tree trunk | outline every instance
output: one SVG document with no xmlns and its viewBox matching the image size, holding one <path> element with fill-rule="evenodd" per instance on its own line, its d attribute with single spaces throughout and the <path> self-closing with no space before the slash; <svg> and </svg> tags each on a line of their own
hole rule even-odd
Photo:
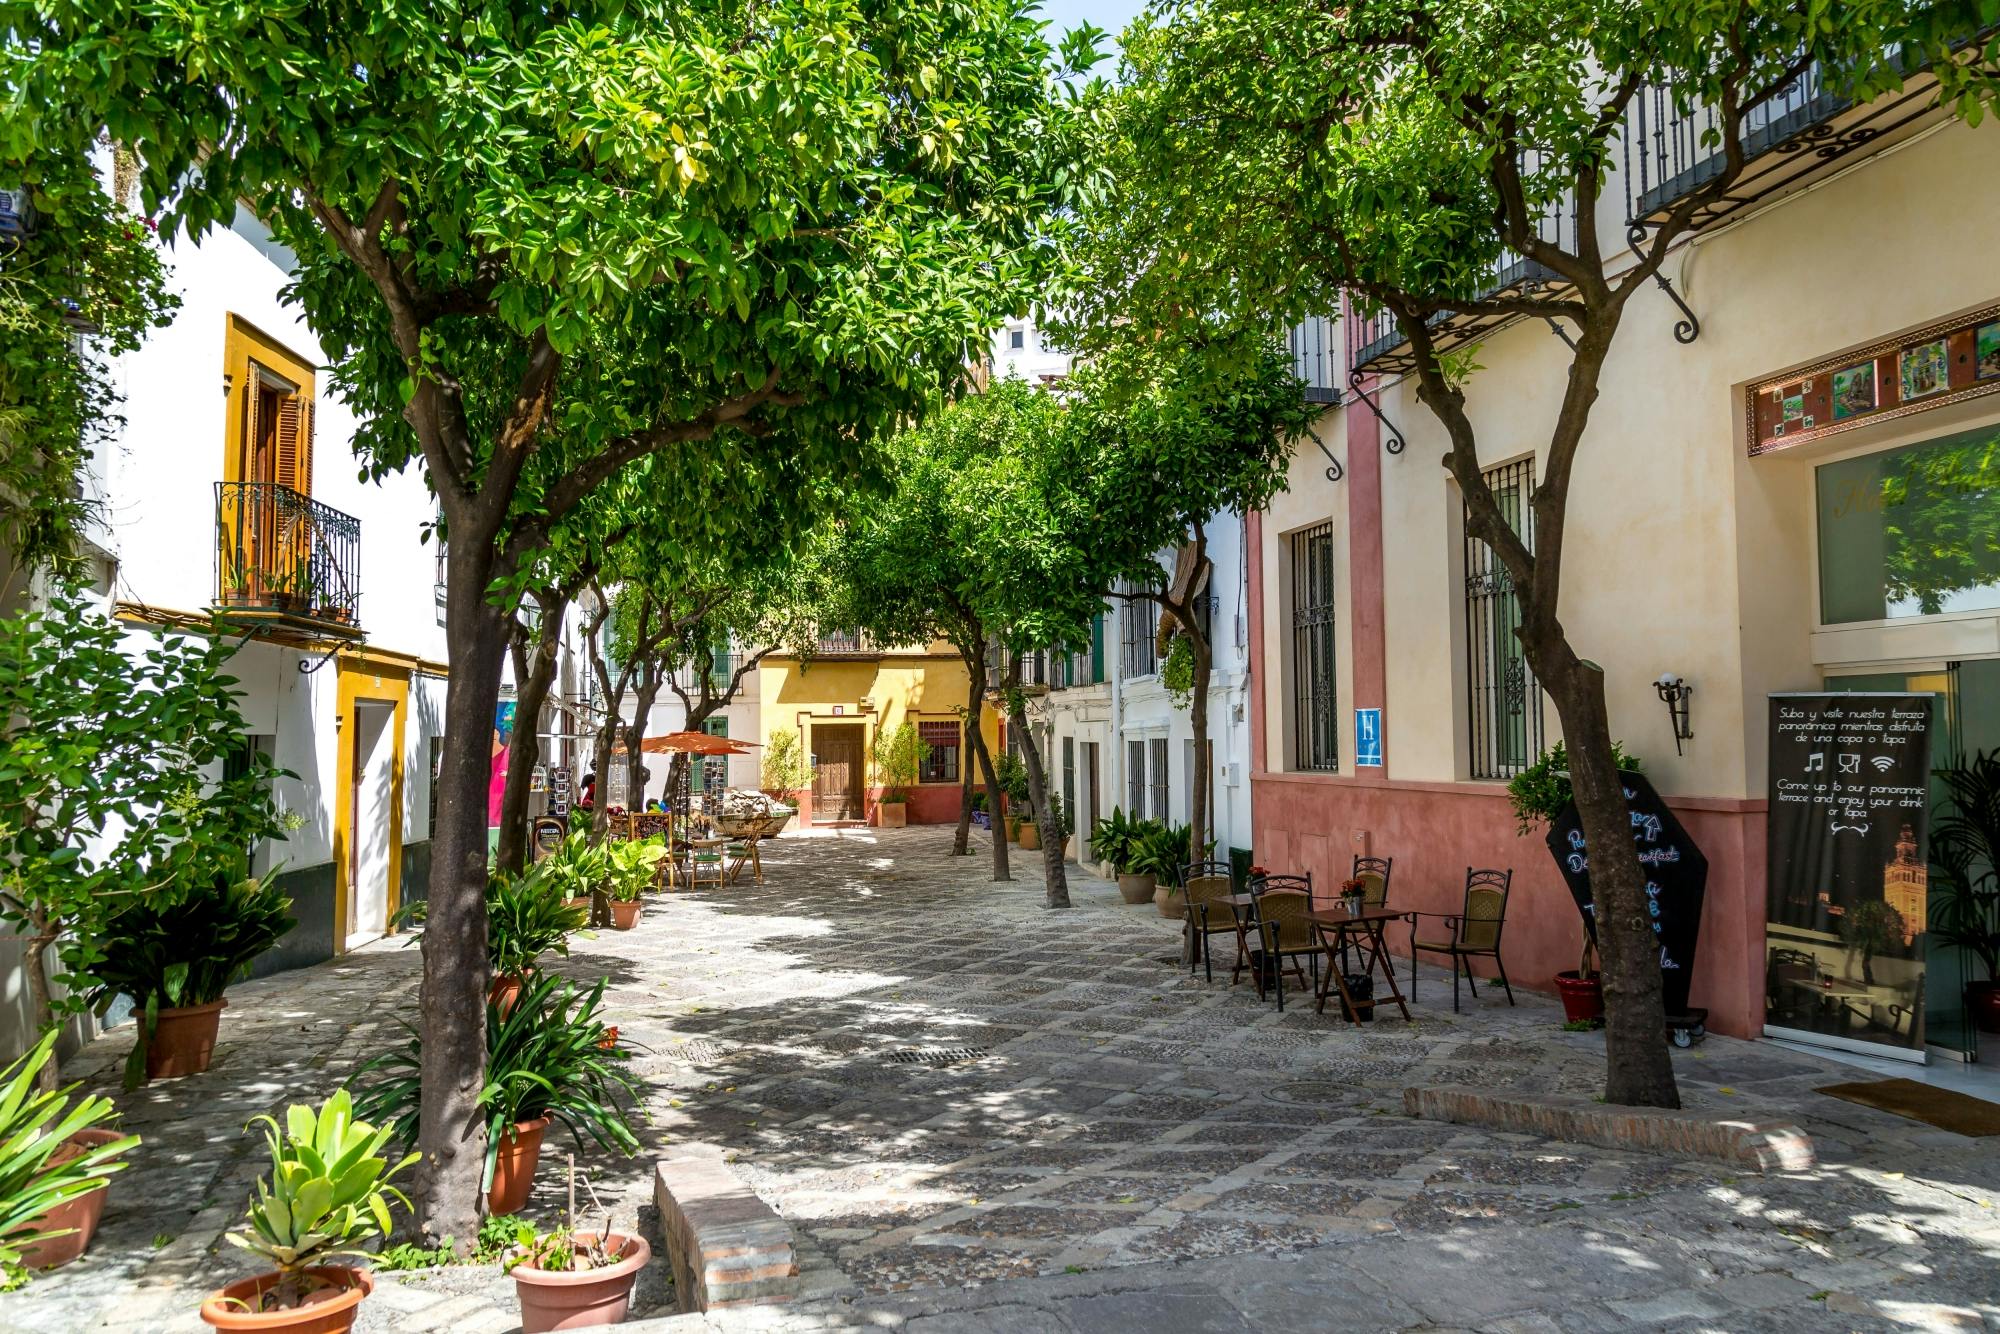
<svg viewBox="0 0 2000 1334">
<path fill-rule="evenodd" d="M 493 728 L 508 630 L 506 615 L 485 600 L 496 566 L 491 543 L 468 535 L 452 543 L 448 558 L 447 620 L 450 663 L 426 929 L 421 940 L 423 974 L 418 1017 L 422 1045 L 421 1098 L 416 1185 L 419 1228 L 435 1243 L 448 1235 L 467 1247 L 475 1237 L 483 1203 L 484 1128 L 477 1101 L 483 1084 L 486 1050 L 487 926 L 485 892 L 488 874 L 487 814 Z"/>
<path fill-rule="evenodd" d="M 968 740 L 961 753 L 961 807 L 950 856 L 969 856 L 969 832 L 973 807 L 974 779 L 971 748 L 969 737 L 979 727 L 983 703 L 983 683 L 972 679 L 969 671 L 969 695 L 965 725 Z"/>
<path fill-rule="evenodd" d="M 39 904 L 29 904 L 28 919 L 32 934 L 27 937 L 23 967 L 27 975 L 34 1039 L 38 1040 L 54 1023 L 53 1004 L 46 969 L 46 952 L 56 935 L 50 931 L 47 910 Z M 38 1093 L 54 1093 L 59 1086 L 59 1058 L 52 1050 L 50 1058 L 36 1075 L 35 1088 Z"/>
<path fill-rule="evenodd" d="M 532 772 L 540 757 L 539 721 L 554 683 L 561 618 L 567 602 L 544 608 L 531 651 L 514 655 L 517 677 L 516 721 L 502 803 L 495 856 L 496 870 L 517 875 L 525 869 L 529 844 L 528 809 Z"/>
<path fill-rule="evenodd" d="M 1010 713 L 1010 724 L 1018 730 L 1020 754 L 1026 771 L 1032 817 L 1040 830 L 1046 882 L 1045 906 L 1049 908 L 1067 908 L 1071 906 L 1067 890 L 1066 872 L 1061 839 L 1054 823 L 1048 819 L 1048 789 L 1039 749 L 1028 726 L 1024 707 L 1016 707 Z"/>
<path fill-rule="evenodd" d="M 1611 1104 L 1676 1108 L 1680 1105 L 1664 1028 L 1659 942 L 1653 930 L 1621 779 L 1614 762 L 1601 671 L 1575 658 L 1565 643 L 1537 646 L 1524 638 L 1524 646 L 1561 716 L 1574 796 L 1585 838 L 1604 993 L 1607 1060 L 1606 1101 Z"/>
<path fill-rule="evenodd" d="M 1008 844 L 1003 821 L 1003 795 L 993 759 L 984 739 L 982 722 L 986 677 L 985 661 L 982 653 L 963 654 L 968 670 L 971 703 L 965 733 L 972 757 L 980 766 L 980 774 L 988 795 L 988 807 L 991 819 L 992 880 L 996 882 L 1011 881 Z"/>
<path fill-rule="evenodd" d="M 641 749 L 650 717 L 650 713 L 662 686 L 659 674 L 650 667 L 642 675 L 634 694 L 635 712 L 633 722 L 625 728 L 628 773 L 627 790 L 627 808 L 633 811 L 643 811 L 645 798 L 645 755 Z"/>
</svg>

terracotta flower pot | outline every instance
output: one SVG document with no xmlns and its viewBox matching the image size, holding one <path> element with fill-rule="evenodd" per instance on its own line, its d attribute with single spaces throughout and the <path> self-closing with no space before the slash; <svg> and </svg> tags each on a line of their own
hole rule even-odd
<svg viewBox="0 0 2000 1334">
<path fill-rule="evenodd" d="M 108 1183 L 66 1201 L 28 1224 L 31 1231 L 66 1231 L 67 1235 L 52 1238 L 22 1249 L 22 1264 L 29 1270 L 49 1269 L 68 1263 L 84 1253 L 101 1218 L 108 1194 Z M 50 1165 L 72 1160 L 93 1148 L 124 1138 L 118 1131 L 91 1128 L 73 1132 L 49 1160 Z"/>
<path fill-rule="evenodd" d="M 488 1196 L 489 1213 L 498 1216 L 517 1213 L 524 1207 L 530 1195 L 539 1155 L 550 1117 L 544 1116 L 534 1120 L 517 1123 L 500 1143 Z"/>
<path fill-rule="evenodd" d="M 1150 874 L 1118 874 L 1116 878 L 1121 899 L 1125 904 L 1134 905 L 1142 904 L 1154 898 L 1156 887 L 1156 878 Z"/>
<path fill-rule="evenodd" d="M 610 901 L 610 911 L 614 928 L 620 930 L 631 930 L 638 924 L 643 906 L 641 901 L 636 899 L 631 901 L 615 900 Z"/>
<path fill-rule="evenodd" d="M 607 1245 L 621 1248 L 622 1258 L 612 1266 L 580 1272 L 543 1271 L 522 1263 L 512 1270 L 521 1309 L 523 1334 L 623 1323 L 627 1315 L 631 1293 L 638 1274 L 651 1259 L 650 1245 L 642 1238 L 612 1232 L 607 1239 Z M 578 1241 L 595 1239 L 596 1233 L 577 1233 Z"/>
<path fill-rule="evenodd" d="M 203 1005 L 159 1010 L 146 1054 L 146 1072 L 149 1080 L 181 1077 L 204 1072 L 209 1068 L 219 1028 L 220 1013 L 227 1003 L 225 999 Z"/>
<path fill-rule="evenodd" d="M 1160 917 L 1177 920 L 1184 917 L 1181 899 L 1175 891 L 1166 886 L 1157 886 L 1153 898 Z"/>
<path fill-rule="evenodd" d="M 264 1292 L 278 1283 L 281 1275 L 272 1271 L 225 1286 L 205 1300 L 200 1311 L 201 1318 L 216 1329 L 243 1331 L 282 1331 L 286 1334 L 337 1334 L 353 1327 L 360 1303 L 372 1292 L 372 1278 L 367 1270 L 340 1266 L 316 1266 L 304 1271 L 333 1285 L 314 1292 L 296 1308 L 263 1312 L 253 1310 Z"/>
<path fill-rule="evenodd" d="M 525 982 L 519 975 L 499 975 L 493 979 L 488 992 L 488 1001 L 496 1007 L 501 1017 L 508 1015 L 517 1001 Z"/>
<path fill-rule="evenodd" d="M 1019 846 L 1024 850 L 1031 851 L 1041 849 L 1041 840 L 1038 826 L 1031 821 L 1025 821 L 1019 827 Z"/>
<path fill-rule="evenodd" d="M 1563 1005 L 1566 1023 L 1600 1021 L 1605 1013 L 1601 978 L 1595 973 L 1585 976 L 1574 969 L 1556 973 L 1554 980 Z"/>
</svg>

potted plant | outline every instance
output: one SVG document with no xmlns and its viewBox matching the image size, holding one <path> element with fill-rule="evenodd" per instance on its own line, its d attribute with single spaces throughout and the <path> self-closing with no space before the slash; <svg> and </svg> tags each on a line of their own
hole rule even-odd
<svg viewBox="0 0 2000 1334">
<path fill-rule="evenodd" d="M 982 829 L 992 829 L 991 813 L 988 809 L 987 792 L 982 788 L 974 788 L 971 797 L 971 824 Z"/>
<path fill-rule="evenodd" d="M 1152 877 L 1155 885 L 1154 902 L 1162 918 L 1178 918 L 1183 914 L 1179 899 L 1178 881 L 1182 868 L 1187 862 L 1191 833 L 1187 826 L 1174 827 L 1161 822 L 1150 822 L 1135 841 L 1128 863 L 1130 874 Z"/>
<path fill-rule="evenodd" d="M 1932 859 L 1942 873 L 1931 880 L 1928 925 L 1940 943 L 1955 945 L 1976 956 L 1986 971 L 1985 980 L 1967 980 L 1964 991 L 1969 1014 L 1980 1031 L 2000 1034 L 2000 868 L 2000 786 L 2000 750 L 1979 753 L 1969 762 L 1936 770 L 1948 796 L 1936 814 L 1931 835 Z"/>
<path fill-rule="evenodd" d="M 1604 1009 L 1601 975 L 1595 965 L 1596 956 L 1594 944 L 1587 935 L 1577 971 L 1560 971 L 1555 974 L 1556 987 L 1563 1006 L 1566 1024 L 1582 1024 L 1601 1025 Z"/>
<path fill-rule="evenodd" d="M 877 806 L 877 826 L 887 828 L 904 827 L 907 822 L 908 789 L 916 785 L 930 749 L 920 738 L 916 724 L 906 721 L 892 731 L 876 733 L 873 750 L 873 759 L 885 790 Z"/>
<path fill-rule="evenodd" d="M 0 1073 L 0 1291 L 6 1290 L 24 1271 L 46 1269 L 72 1261 L 87 1249 L 108 1197 L 108 1176 L 125 1168 L 124 1156 L 141 1141 L 107 1128 L 117 1114 L 108 1099 L 93 1095 L 69 1104 L 75 1085 L 54 1091 L 39 1091 L 37 1085 L 45 1067 L 53 1061 L 57 1030 L 50 1029 L 31 1050 Z"/>
<path fill-rule="evenodd" d="M 539 973 L 527 981 L 510 1011 L 488 1003 L 486 1079 L 478 1100 L 487 1135 L 484 1178 L 491 1214 L 516 1213 L 527 1201 L 544 1136 L 551 1120 L 562 1122 L 580 1147 L 585 1134 L 604 1148 L 632 1154 L 640 1147 L 628 1121 L 627 1105 L 637 1105 L 638 1088 L 624 1067 L 631 1053 L 621 1045 L 601 1046 L 607 1028 L 600 1014 L 606 979 L 585 991 L 561 977 Z M 353 1080 L 381 1076 L 360 1088 L 357 1104 L 363 1115 L 386 1122 L 398 1143 L 414 1144 L 421 1104 L 421 1036 L 407 1021 L 408 1042 L 367 1062 Z"/>
<path fill-rule="evenodd" d="M 631 1293 L 638 1275 L 652 1257 L 649 1244 L 638 1234 L 613 1231 L 608 1216 L 601 1230 L 573 1232 L 568 1225 L 540 1234 L 524 1221 L 517 1221 L 517 1240 L 503 1258 L 503 1270 L 514 1278 L 521 1311 L 521 1334 L 619 1324 L 628 1314 Z"/>
<path fill-rule="evenodd" d="M 1525 837 L 1555 819 L 1571 801 L 1572 791 L 1564 742 L 1558 739 L 1533 763 L 1512 778 L 1507 788 L 1511 809 L 1516 818 L 1518 835 Z M 1620 771 L 1635 773 L 1643 771 L 1643 761 L 1625 753 L 1620 742 L 1613 741 L 1613 759 Z"/>
<path fill-rule="evenodd" d="M 1360 913 L 1364 907 L 1366 886 L 1365 882 L 1359 878 L 1349 878 L 1340 883 L 1340 897 L 1347 912 L 1351 915 Z"/>
<path fill-rule="evenodd" d="M 181 1077 L 209 1069 L 227 989 L 256 959 L 298 924 L 290 914 L 291 901 L 266 880 L 217 878 L 208 887 L 195 890 L 179 902 L 163 904 L 149 898 L 135 899 L 106 919 L 98 940 L 84 999 L 101 1017 L 119 995 L 130 997 L 138 1029 L 124 1079 L 129 1089 L 146 1080 Z"/>
<path fill-rule="evenodd" d="M 392 1134 L 355 1118 L 349 1092 L 340 1088 L 318 1110 L 298 1103 L 288 1108 L 283 1130 L 271 1116 L 261 1116 L 273 1165 L 269 1181 L 260 1180 L 246 1214 L 247 1229 L 229 1234 L 228 1241 L 273 1265 L 271 1270 L 226 1286 L 204 1301 L 200 1314 L 206 1323 L 224 1330 L 338 1331 L 350 1328 L 373 1283 L 367 1269 L 326 1263 L 337 1258 L 367 1255 L 361 1243 L 373 1235 L 389 1233 L 392 1202 L 409 1209 L 409 1200 L 388 1181 L 419 1158 L 413 1152 L 391 1166 L 384 1152 Z"/>
<path fill-rule="evenodd" d="M 798 731 L 790 728 L 773 729 L 769 735 L 760 767 L 761 790 L 769 796 L 789 804 L 800 793 L 811 787 L 812 770 Z"/>
<path fill-rule="evenodd" d="M 1111 814 L 1098 820 L 1090 833 L 1093 854 L 1112 865 L 1122 901 L 1130 906 L 1152 900 L 1155 889 L 1154 876 L 1132 870 L 1132 857 L 1139 838 L 1149 826 L 1147 821 L 1128 818 L 1120 808 L 1114 808 Z"/>
<path fill-rule="evenodd" d="M 999 756 L 995 766 L 995 775 L 1005 801 L 1004 817 L 1006 836 L 1010 842 L 1019 842 L 1029 802 L 1029 790 L 1025 765 L 1014 753 L 1006 752 Z"/>
<path fill-rule="evenodd" d="M 637 925 L 642 909 L 641 894 L 653 884 L 660 865 L 668 854 L 663 838 L 654 837 L 606 845 L 606 860 L 609 878 L 606 887 L 613 927 L 620 930 L 629 930 Z"/>
<path fill-rule="evenodd" d="M 1052 790 L 1047 795 L 1048 808 L 1045 824 L 1037 823 L 1039 835 L 1051 838 L 1055 841 L 1061 854 L 1067 856 L 1068 844 L 1073 830 L 1072 815 L 1065 807 L 1060 794 Z"/>
</svg>

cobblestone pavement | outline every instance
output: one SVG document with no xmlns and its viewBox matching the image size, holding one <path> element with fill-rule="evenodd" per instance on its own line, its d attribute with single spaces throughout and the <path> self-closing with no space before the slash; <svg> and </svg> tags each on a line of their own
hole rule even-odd
<svg viewBox="0 0 2000 1334">
<path fill-rule="evenodd" d="M 602 1207 L 659 1240 L 649 1194 L 651 1159 L 663 1150 L 719 1153 L 797 1229 L 808 1291 L 792 1306 L 659 1321 L 659 1329 L 1206 1330 L 1477 1328 L 1498 1330 L 2000 1328 L 2000 1151 L 1981 1143 L 1810 1092 L 1853 1071 L 1803 1055 L 1717 1037 L 1676 1059 L 1689 1104 L 1795 1117 L 1818 1141 L 1822 1167 L 1777 1178 L 1403 1118 L 1403 1087 L 1445 1082 L 1591 1095 L 1601 1083 L 1602 1039 L 1563 1032 L 1552 1000 L 1517 990 L 1518 1008 L 1487 992 L 1454 1017 L 1443 971 L 1424 970 L 1413 1024 L 1390 1019 L 1356 1030 L 1299 1003 L 1281 1015 L 1244 985 L 1188 975 L 1174 927 L 1092 877 L 1072 878 L 1073 912 L 1045 912 L 1037 862 L 1010 885 L 987 882 L 985 858 L 949 859 L 947 831 L 914 829 L 782 840 L 766 854 L 767 883 L 652 901 L 639 929 L 580 941 L 562 971 L 611 978 L 609 1005 L 649 1090 L 648 1154 L 628 1161 L 581 1153 L 577 1161 Z M 124 1095 L 114 1085 L 130 1035 L 107 1034 L 65 1070 L 114 1095 L 146 1145 L 120 1178 L 90 1256 L 0 1301 L 0 1329 L 192 1330 L 199 1295 L 246 1268 L 221 1240 L 262 1164 L 246 1119 L 294 1098 L 321 1095 L 394 1037 L 414 1006 L 417 953 L 388 940 L 335 963 L 237 987 L 211 1073 Z M 515 1329 L 512 1285 L 488 1267 L 383 1276 L 357 1327 L 374 1334 Z M 564 1143 L 550 1139 L 530 1213 L 549 1220 L 562 1210 Z M 671 1311 L 663 1264 L 654 1264 L 637 1296 L 638 1317 Z M 909 1048 L 950 1059 L 898 1061 Z"/>
</svg>

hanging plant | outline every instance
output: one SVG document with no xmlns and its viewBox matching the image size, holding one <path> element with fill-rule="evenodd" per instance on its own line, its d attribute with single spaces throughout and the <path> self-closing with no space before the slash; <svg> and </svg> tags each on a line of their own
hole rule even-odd
<svg viewBox="0 0 2000 1334">
<path fill-rule="evenodd" d="M 1194 680 L 1195 656 L 1191 641 L 1184 635 L 1176 635 L 1172 640 L 1166 657 L 1160 667 L 1160 680 L 1171 702 L 1178 710 L 1191 707 Z"/>
</svg>

